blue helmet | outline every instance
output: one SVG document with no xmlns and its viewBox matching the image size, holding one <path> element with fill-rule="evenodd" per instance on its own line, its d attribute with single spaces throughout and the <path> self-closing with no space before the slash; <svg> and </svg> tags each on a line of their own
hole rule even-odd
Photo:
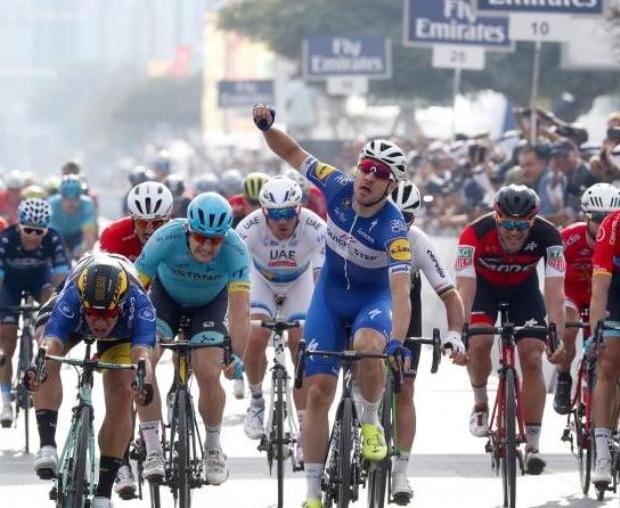
<svg viewBox="0 0 620 508">
<path fill-rule="evenodd" d="M 233 215 L 232 209 L 228 201 L 222 196 L 214 192 L 207 192 L 197 195 L 190 203 L 187 212 L 187 218 L 190 230 L 194 232 L 201 233 L 208 236 L 221 236 L 225 235 L 232 225 Z"/>
<path fill-rule="evenodd" d="M 77 199 L 81 195 L 83 191 L 83 187 L 82 180 L 75 175 L 68 175 L 64 177 L 59 185 L 59 192 L 64 198 L 73 199 Z"/>
</svg>

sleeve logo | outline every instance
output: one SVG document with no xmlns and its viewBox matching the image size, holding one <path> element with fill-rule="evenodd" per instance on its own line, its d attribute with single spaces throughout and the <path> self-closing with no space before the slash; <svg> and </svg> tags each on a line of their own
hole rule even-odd
<svg viewBox="0 0 620 508">
<path fill-rule="evenodd" d="M 470 267 L 473 263 L 474 251 L 474 247 L 465 245 L 462 245 L 458 247 L 457 255 L 455 263 L 455 270 L 458 271 L 464 270 L 465 268 Z"/>
<path fill-rule="evenodd" d="M 411 260 L 411 248 L 408 239 L 403 238 L 399 238 L 394 240 L 389 244 L 388 249 L 389 256 L 394 260 L 399 261 L 406 262 Z"/>
<path fill-rule="evenodd" d="M 318 162 L 317 161 L 314 171 L 316 178 L 321 181 L 325 181 L 327 177 L 335 171 L 335 167 Z"/>
<path fill-rule="evenodd" d="M 557 271 L 557 272 L 564 273 L 566 269 L 566 264 L 563 252 L 563 248 L 560 246 L 552 246 L 547 249 L 547 265 Z"/>
</svg>

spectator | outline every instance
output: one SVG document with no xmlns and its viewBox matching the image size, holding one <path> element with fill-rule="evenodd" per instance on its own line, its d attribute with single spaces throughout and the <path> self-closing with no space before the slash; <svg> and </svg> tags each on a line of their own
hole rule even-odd
<svg viewBox="0 0 620 508">
<path fill-rule="evenodd" d="M 521 169 L 521 173 L 524 184 L 536 191 L 541 201 L 539 214 L 552 221 L 556 220 L 557 216 L 561 211 L 563 202 L 561 182 L 551 171 L 548 166 L 549 158 L 548 145 L 527 145 L 520 149 L 518 158 Z"/>
</svg>

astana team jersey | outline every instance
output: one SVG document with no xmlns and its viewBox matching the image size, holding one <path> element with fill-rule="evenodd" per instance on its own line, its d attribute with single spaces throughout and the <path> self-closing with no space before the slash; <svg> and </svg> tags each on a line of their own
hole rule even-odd
<svg viewBox="0 0 620 508">
<path fill-rule="evenodd" d="M 79 202 L 76 212 L 68 215 L 64 210 L 63 205 L 63 198 L 59 193 L 50 197 L 48 201 L 52 209 L 52 218 L 49 227 L 54 229 L 62 236 L 76 234 L 82 231 L 83 227 L 89 225 L 95 226 L 96 222 L 96 218 L 95 207 L 91 198 L 83 194 L 78 197 Z"/>
</svg>

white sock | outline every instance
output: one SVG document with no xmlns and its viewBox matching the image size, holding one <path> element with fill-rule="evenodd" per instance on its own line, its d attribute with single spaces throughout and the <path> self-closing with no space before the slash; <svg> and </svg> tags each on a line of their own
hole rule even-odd
<svg viewBox="0 0 620 508">
<path fill-rule="evenodd" d="M 162 452 L 162 446 L 159 435 L 159 431 L 161 424 L 159 420 L 147 422 L 140 422 L 139 426 L 146 446 L 147 452 L 155 451 Z"/>
<path fill-rule="evenodd" d="M 263 395 L 262 390 L 262 382 L 255 384 L 249 384 L 249 387 L 251 395 L 251 404 L 255 405 L 256 404 L 264 405 Z"/>
<path fill-rule="evenodd" d="M 3 407 L 11 406 L 11 386 L 9 385 L 1 385 L 0 390 L 1 398 Z"/>
<path fill-rule="evenodd" d="M 221 433 L 221 424 L 216 426 L 205 425 L 206 433 L 205 448 L 208 450 L 212 450 L 221 449 L 220 435 Z"/>
<path fill-rule="evenodd" d="M 410 455 L 410 452 L 400 451 L 400 455 L 396 455 L 392 456 L 393 475 L 397 475 L 406 476 L 407 472 Z"/>
<path fill-rule="evenodd" d="M 324 464 L 320 463 L 306 463 L 304 466 L 307 489 L 307 499 L 321 499 L 322 495 L 321 486 L 321 480 L 324 469 Z"/>
<path fill-rule="evenodd" d="M 531 424 L 525 424 L 525 433 L 527 448 L 531 450 L 539 450 L 539 442 L 541 429 L 541 425 Z"/>
<path fill-rule="evenodd" d="M 296 412 L 298 420 L 300 435 L 303 431 L 303 421 L 305 413 L 305 410 L 297 410 Z"/>
<path fill-rule="evenodd" d="M 472 385 L 474 395 L 474 399 L 475 405 L 486 404 L 488 405 L 487 385 L 485 384 L 477 387 Z"/>
<path fill-rule="evenodd" d="M 379 424 L 378 411 L 380 405 L 381 399 L 380 399 L 375 402 L 371 402 L 367 401 L 364 397 L 360 396 L 360 399 L 362 410 L 360 421 L 361 424 Z"/>
<path fill-rule="evenodd" d="M 610 459 L 610 453 L 609 444 L 611 436 L 611 429 L 607 428 L 602 428 L 598 427 L 594 429 L 595 440 L 596 442 L 596 451 L 597 459 L 602 458 Z"/>
</svg>

